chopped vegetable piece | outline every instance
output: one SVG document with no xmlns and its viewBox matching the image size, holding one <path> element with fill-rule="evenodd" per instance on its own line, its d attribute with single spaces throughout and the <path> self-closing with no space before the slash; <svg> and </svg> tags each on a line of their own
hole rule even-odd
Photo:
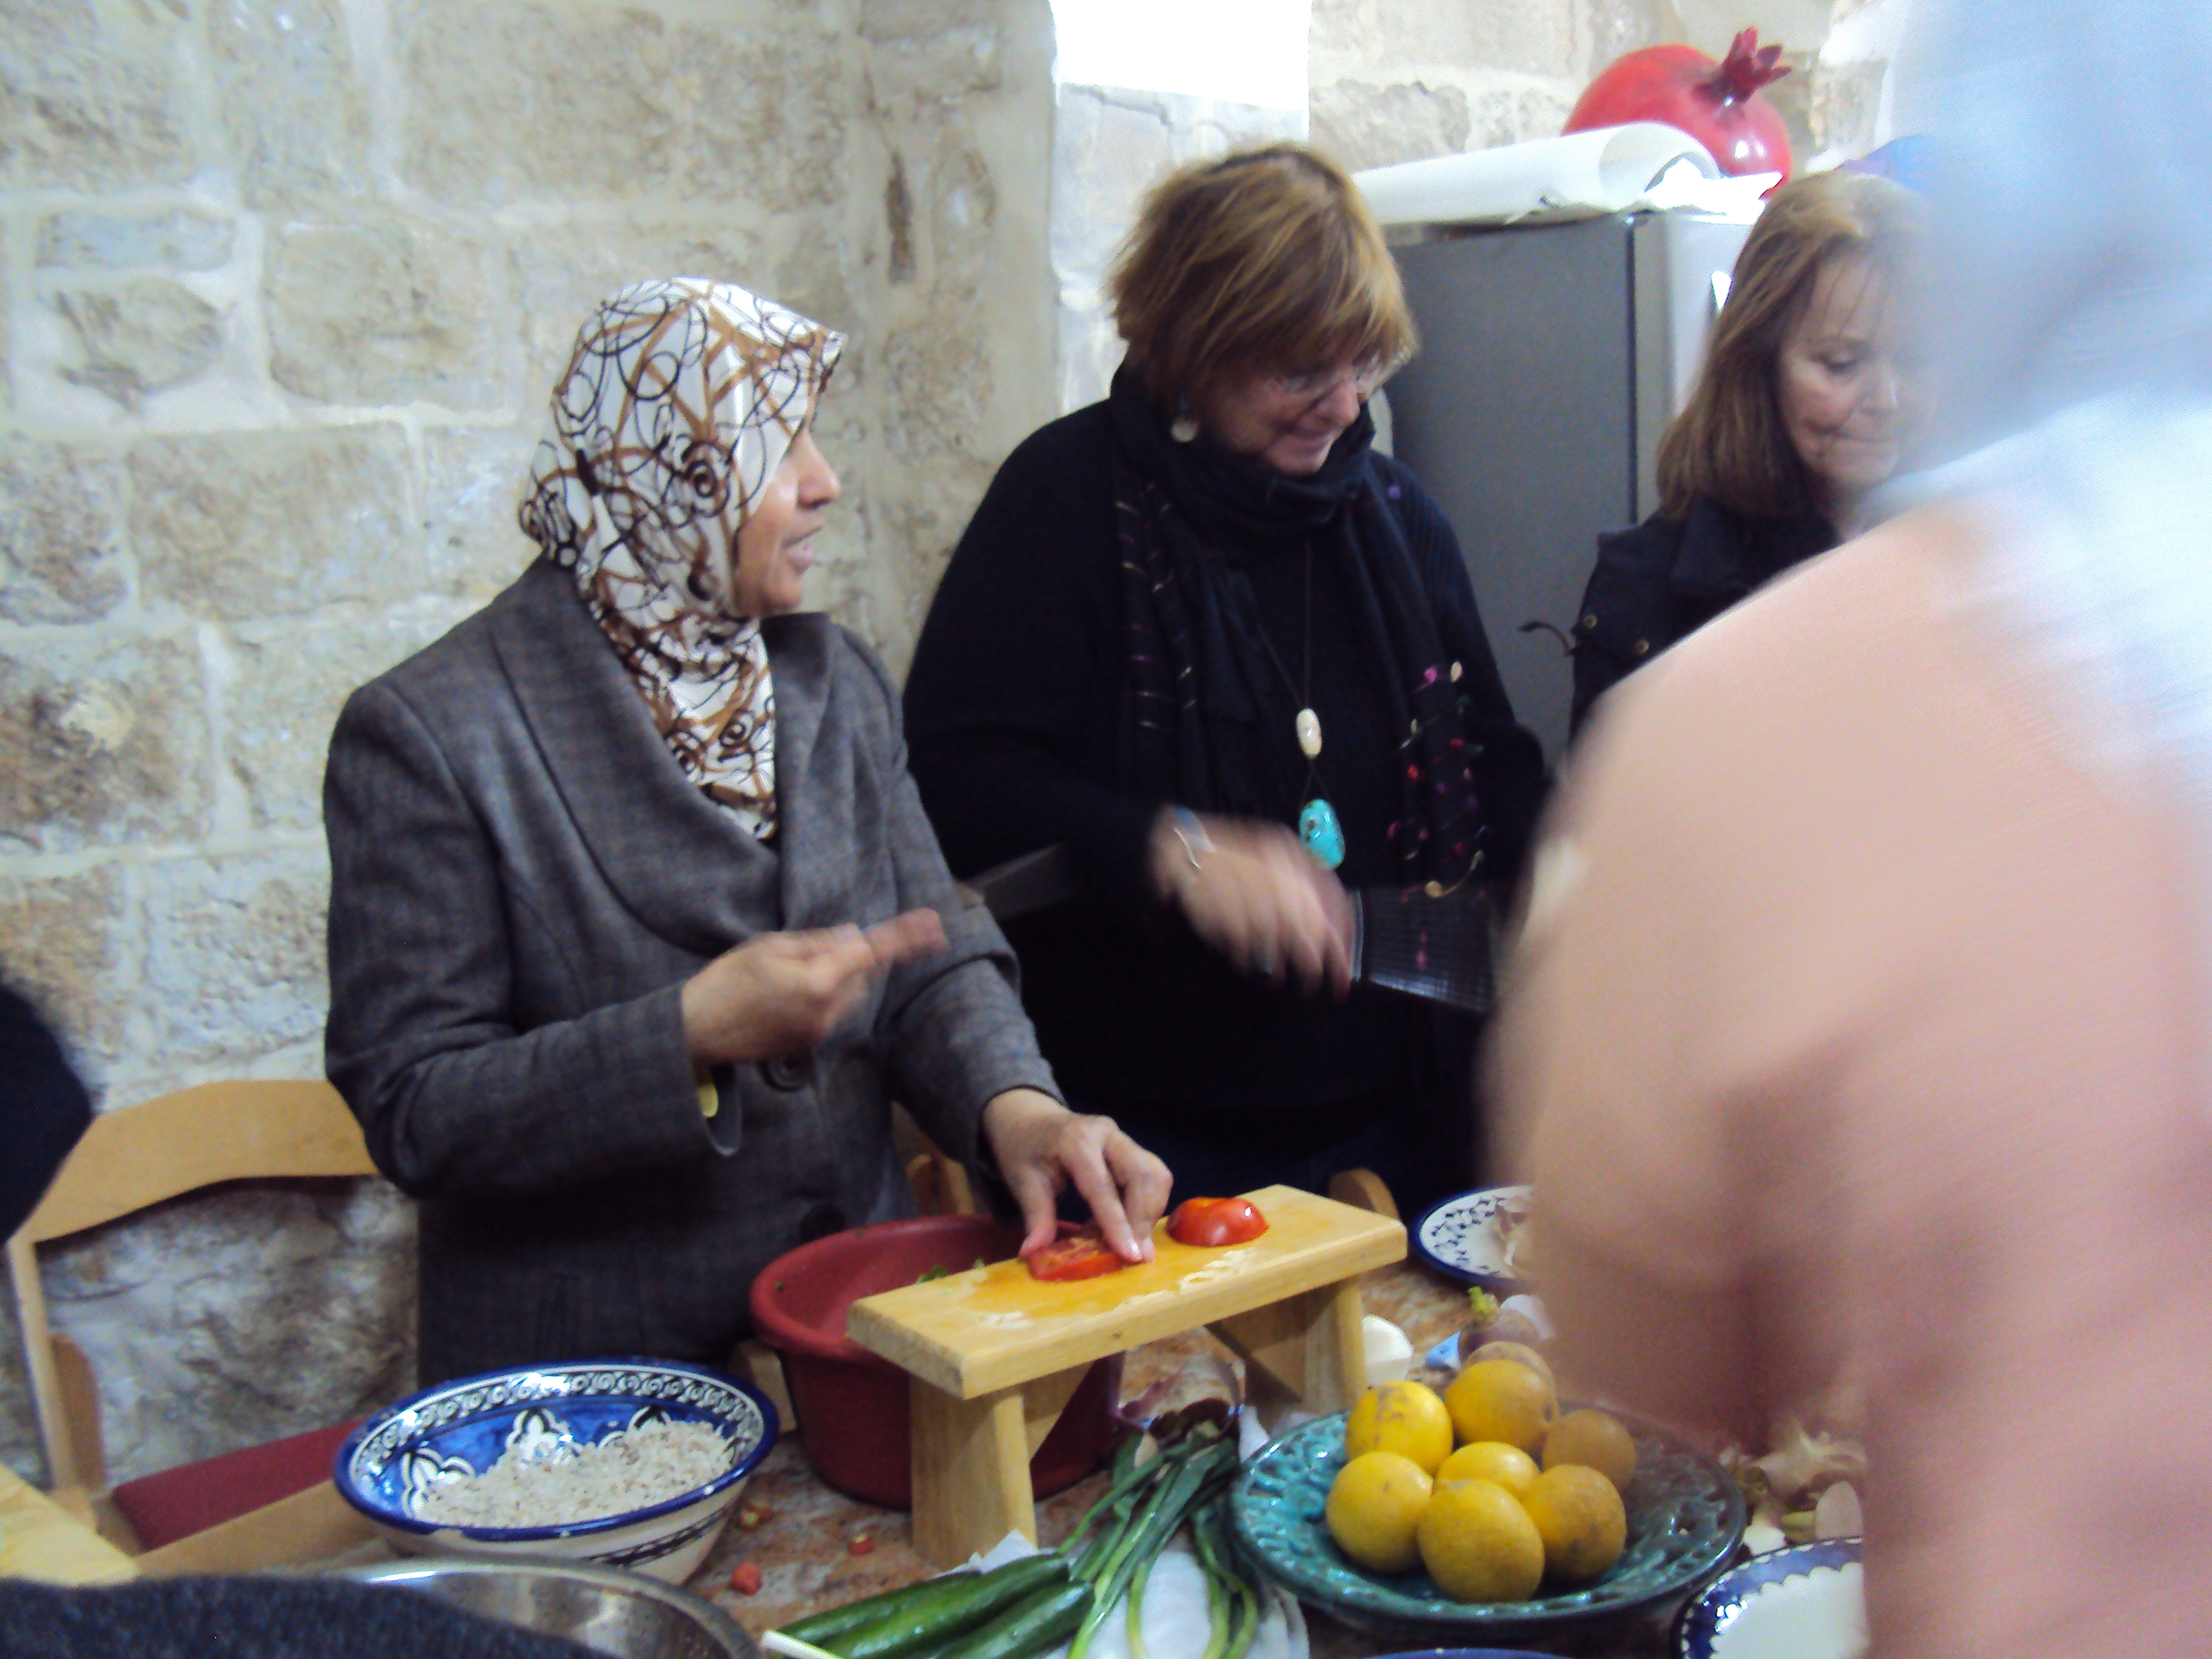
<svg viewBox="0 0 2212 1659">
<path fill-rule="evenodd" d="M 774 1513 L 771 1507 L 766 1501 L 748 1501 L 740 1505 L 736 1519 L 740 1528 L 749 1530 L 757 1529 Z"/>
<path fill-rule="evenodd" d="M 748 1561 L 738 1564 L 732 1571 L 729 1581 L 731 1588 L 738 1594 L 749 1596 L 757 1595 L 763 1585 L 763 1571 L 757 1564 Z"/>
<path fill-rule="evenodd" d="M 1063 1282 L 1094 1278 L 1119 1270 L 1127 1264 L 1103 1241 L 1103 1234 L 1095 1224 L 1077 1228 L 1063 1221 L 1060 1236 L 1027 1257 L 1027 1268 L 1034 1279 L 1047 1282 Z"/>
<path fill-rule="evenodd" d="M 1176 1209 L 1168 1226 L 1170 1237 L 1188 1246 L 1213 1248 L 1243 1243 L 1265 1233 L 1268 1225 L 1261 1212 L 1244 1198 L 1200 1198 L 1188 1199 Z"/>
<path fill-rule="evenodd" d="M 950 1276 L 952 1270 L 945 1264 L 935 1264 L 923 1270 L 914 1281 L 916 1285 L 930 1282 Z"/>
<path fill-rule="evenodd" d="M 866 1534 L 854 1538 L 848 1544 L 848 1554 L 854 1556 L 863 1556 L 872 1553 L 875 1547 L 873 1539 Z"/>
</svg>

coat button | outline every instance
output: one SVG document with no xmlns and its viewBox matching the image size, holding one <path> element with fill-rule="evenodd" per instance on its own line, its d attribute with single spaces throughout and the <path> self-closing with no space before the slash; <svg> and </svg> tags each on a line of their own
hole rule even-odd
<svg viewBox="0 0 2212 1659">
<path fill-rule="evenodd" d="M 781 1091 L 792 1091 L 805 1088 L 812 1082 L 814 1073 L 812 1059 L 808 1056 L 775 1058 L 763 1063 L 761 1070 L 769 1085 Z"/>
<path fill-rule="evenodd" d="M 1639 657 L 1649 653 L 1650 647 L 1648 640 L 1639 639 L 1634 642 L 1632 649 L 1634 654 Z"/>
<path fill-rule="evenodd" d="M 1579 624 L 1580 629 L 1584 631 L 1593 630 L 1598 624 L 1598 617 L 1593 612 L 1583 615 Z"/>
<path fill-rule="evenodd" d="M 841 1209 L 834 1204 L 824 1203 L 815 1206 L 805 1213 L 799 1224 L 799 1237 L 801 1243 L 810 1243 L 846 1229 L 846 1219 Z"/>
</svg>

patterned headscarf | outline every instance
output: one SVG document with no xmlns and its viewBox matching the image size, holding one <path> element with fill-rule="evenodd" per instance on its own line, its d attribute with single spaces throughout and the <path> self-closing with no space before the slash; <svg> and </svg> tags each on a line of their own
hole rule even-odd
<svg viewBox="0 0 2212 1659">
<path fill-rule="evenodd" d="M 774 690 L 759 620 L 739 614 L 732 588 L 738 537 L 823 390 L 842 349 L 842 336 L 734 286 L 693 277 L 635 283 L 603 301 L 580 331 L 567 374 L 553 396 L 550 434 L 538 447 L 519 520 L 549 559 L 568 568 L 687 777 L 759 837 L 772 836 L 776 820 Z"/>
</svg>

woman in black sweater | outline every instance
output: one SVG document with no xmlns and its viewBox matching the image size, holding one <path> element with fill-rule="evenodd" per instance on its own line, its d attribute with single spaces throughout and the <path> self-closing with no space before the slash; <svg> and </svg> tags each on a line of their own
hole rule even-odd
<svg viewBox="0 0 2212 1659">
<path fill-rule="evenodd" d="M 1642 526 L 1604 535 L 1576 623 L 1572 725 L 1577 732 L 1598 697 L 1626 674 L 1791 567 L 1866 529 L 1869 496 L 1891 477 L 1917 424 L 1921 401 L 1900 356 L 1902 271 L 1918 233 L 1917 201 L 1887 179 L 1838 171 L 1796 180 L 1776 191 L 1741 251 L 1693 393 L 1663 438 L 1657 471 L 1662 505 Z"/>
<path fill-rule="evenodd" d="M 1408 1203 L 1472 1175 L 1466 1073 L 1473 1024 L 1349 983 L 1347 887 L 1510 890 L 1543 785 L 1540 753 L 1512 720 L 1450 526 L 1405 469 L 1374 452 L 1366 398 L 1412 347 L 1412 326 L 1382 240 L 1343 173 L 1308 149 L 1284 144 L 1182 171 L 1154 191 L 1112 282 L 1127 356 L 1107 400 L 1044 427 L 1009 457 L 961 541 L 926 623 L 905 695 L 912 769 L 956 872 L 967 875 L 1040 848 L 1065 845 L 1082 886 L 1078 899 L 1012 923 L 1028 1008 L 1059 1078 L 1083 1109 L 1110 1114 L 1170 1163 L 1180 1194 L 1236 1192 L 1278 1180 L 1316 1187 L 1343 1167 L 1375 1167 Z"/>
</svg>

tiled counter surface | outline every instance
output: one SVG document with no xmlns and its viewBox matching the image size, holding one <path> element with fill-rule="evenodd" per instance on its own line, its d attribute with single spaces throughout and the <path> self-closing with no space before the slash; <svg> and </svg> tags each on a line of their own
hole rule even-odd
<svg viewBox="0 0 2212 1659">
<path fill-rule="evenodd" d="M 823 1608 L 913 1582 L 932 1571 L 914 1552 L 908 1514 L 871 1507 L 832 1491 L 814 1476 L 797 1435 L 786 1435 L 749 1485 L 744 1502 L 767 1504 L 771 1513 L 756 1529 L 731 1526 L 690 1587 L 716 1601 L 755 1634 Z M 1367 1310 L 1404 1328 L 1418 1358 L 1465 1323 L 1468 1304 L 1464 1290 L 1409 1263 L 1366 1274 L 1362 1286 Z M 1589 1659 L 1655 1659 L 1665 1650 L 1662 1620 L 1533 1646 Z M 1125 1397 L 1178 1369 L 1208 1339 L 1196 1334 L 1140 1348 L 1130 1355 L 1124 1374 Z M 1387 1645 L 1307 1609 L 1314 1659 L 1364 1659 L 1387 1650 Z M 1044 1543 L 1057 1543 L 1103 1489 L 1103 1474 L 1091 1477 L 1038 1506 Z M 729 1588 L 732 1568 L 749 1560 L 763 1571 L 762 1590 L 747 1597 Z M 853 1545 L 864 1539 L 866 1553 L 853 1554 Z"/>
</svg>

